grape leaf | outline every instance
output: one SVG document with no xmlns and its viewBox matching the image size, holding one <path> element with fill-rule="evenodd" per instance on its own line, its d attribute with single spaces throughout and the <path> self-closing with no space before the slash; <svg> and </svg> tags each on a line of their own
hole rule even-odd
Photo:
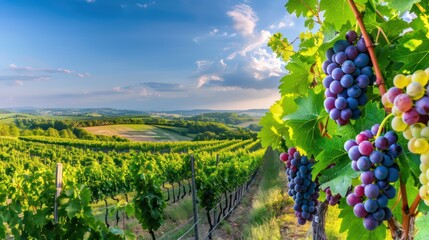
<svg viewBox="0 0 429 240">
<path fill-rule="evenodd" d="M 415 236 L 415 240 L 426 240 L 429 235 L 429 215 L 427 214 L 416 218 L 415 224 L 416 223 L 417 232 Z"/>
<path fill-rule="evenodd" d="M 333 195 L 339 194 L 343 197 L 345 197 L 349 188 L 352 184 L 352 179 L 359 177 L 359 172 L 354 171 L 351 166 L 351 160 L 343 158 L 339 164 L 332 168 L 323 171 L 319 181 L 322 183 L 320 187 L 323 189 L 330 187 L 331 191 L 332 191 Z"/>
<path fill-rule="evenodd" d="M 274 51 L 277 55 L 277 57 L 281 57 L 283 61 L 287 62 L 294 53 L 293 48 L 293 44 L 289 43 L 288 39 L 283 37 L 284 36 L 280 33 L 274 33 L 270 38 L 268 42 L 268 46 L 272 49 L 273 53 Z"/>
<path fill-rule="evenodd" d="M 354 125 L 353 125 L 356 130 L 357 133 L 364 130 L 369 129 L 375 124 L 380 124 L 383 120 L 385 116 L 385 112 L 383 109 L 379 108 L 377 103 L 373 102 L 368 102 L 363 110 L 363 116 L 362 116 L 356 121 Z"/>
<path fill-rule="evenodd" d="M 404 64 L 400 70 L 402 72 L 413 72 L 417 70 L 426 68 L 429 61 L 429 41 L 424 32 L 422 31 L 416 31 L 405 34 L 400 40 L 396 48 L 389 57 L 394 61 L 404 63 Z"/>
<path fill-rule="evenodd" d="M 324 11 L 324 24 L 328 23 L 333 25 L 336 29 L 342 29 L 343 24 L 344 25 L 348 23 L 346 22 L 355 23 L 356 21 L 355 17 L 349 5 L 347 0 L 321 0 L 320 3 L 320 10 Z M 360 4 L 363 4 L 367 2 L 367 0 L 362 0 L 358 1 L 354 1 Z"/>
<path fill-rule="evenodd" d="M 293 94 L 299 94 L 303 95 L 306 94 L 309 87 L 313 79 L 313 75 L 310 71 L 311 65 L 306 63 L 302 61 L 296 55 L 292 57 L 292 61 L 285 67 L 290 72 L 280 80 L 281 83 L 279 88 L 282 95 Z"/>
<path fill-rule="evenodd" d="M 420 0 L 405 0 L 407 1 L 401 0 L 387 0 L 385 1 L 389 4 L 387 6 L 393 10 L 399 11 L 401 14 L 405 12 L 406 11 L 411 9 L 414 3 L 420 2 Z"/>
<path fill-rule="evenodd" d="M 305 17 L 309 15 L 312 11 L 316 12 L 317 10 L 317 0 L 289 0 L 286 4 L 285 6 L 287 11 L 291 14 L 295 13 L 298 17 L 302 15 L 303 16 Z"/>
<path fill-rule="evenodd" d="M 275 150 L 279 146 L 281 141 L 282 137 L 288 138 L 289 134 L 287 126 L 283 122 L 281 118 L 284 114 L 282 104 L 278 101 L 271 106 L 270 110 L 265 116 L 260 119 L 259 125 L 263 127 L 259 133 L 258 132 L 258 136 L 261 140 L 262 147 L 272 146 Z M 296 105 L 291 104 L 291 108 L 286 110 L 286 113 L 291 110 L 296 109 Z M 290 101 L 294 103 L 292 100 L 287 100 Z"/>
<path fill-rule="evenodd" d="M 295 143 L 295 145 L 301 148 L 306 151 L 308 155 L 316 155 L 319 151 L 319 147 L 318 145 L 322 139 L 318 126 L 319 120 L 326 116 L 326 112 L 323 108 L 324 97 L 323 92 L 316 94 L 310 90 L 307 97 L 301 97 L 295 100 L 298 106 L 296 111 L 288 115 L 284 118 L 286 125 L 291 128 L 292 138 Z"/>
<path fill-rule="evenodd" d="M 317 163 L 313 167 L 312 173 L 313 177 L 313 181 L 317 175 L 321 174 L 319 181 L 323 184 L 322 189 L 330 186 L 334 193 L 340 193 L 344 197 L 348 189 L 351 185 L 352 179 L 358 177 L 359 173 L 352 170 L 350 165 L 351 161 L 348 156 L 348 153 L 344 149 L 344 142 L 350 138 L 341 137 L 339 136 L 335 136 L 331 139 L 324 138 L 321 146 L 324 150 L 316 157 Z M 335 164 L 335 167 L 329 169 L 325 169 L 332 164 Z"/>
<path fill-rule="evenodd" d="M 363 227 L 363 219 L 355 216 L 351 207 L 347 205 L 346 201 L 340 201 L 339 207 L 341 210 L 339 217 L 342 218 L 342 224 L 341 222 L 340 232 L 344 232 L 347 231 L 347 239 L 353 240 L 358 239 L 373 240 L 386 239 L 386 228 L 385 224 L 382 224 L 373 231 L 369 231 Z"/>
</svg>

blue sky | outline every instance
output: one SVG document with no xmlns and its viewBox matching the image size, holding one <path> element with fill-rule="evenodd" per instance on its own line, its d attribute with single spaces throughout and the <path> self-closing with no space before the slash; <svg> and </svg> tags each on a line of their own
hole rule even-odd
<svg viewBox="0 0 429 240">
<path fill-rule="evenodd" d="M 0 1 L 0 93 L 2 97 L 0 108 L 29 106 L 36 107 L 107 107 L 143 110 L 167 110 L 207 108 L 212 109 L 234 109 L 267 108 L 279 97 L 277 87 L 279 79 L 285 74 L 284 66 L 266 46 L 269 35 L 281 31 L 286 37 L 295 38 L 302 27 L 302 20 L 286 14 L 283 1 L 187 0 L 155 0 L 151 1 L 135 0 L 44 0 L 37 1 L 18 0 Z"/>
</svg>

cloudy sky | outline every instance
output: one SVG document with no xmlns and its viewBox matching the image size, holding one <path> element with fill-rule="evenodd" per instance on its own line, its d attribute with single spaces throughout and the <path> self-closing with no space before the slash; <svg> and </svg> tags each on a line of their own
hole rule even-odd
<svg viewBox="0 0 429 240">
<path fill-rule="evenodd" d="M 168 110 L 205 108 L 214 109 L 234 109 L 267 108 L 278 98 L 277 83 L 284 73 L 284 66 L 266 46 L 270 35 L 279 31 L 289 38 L 296 38 L 303 21 L 287 14 L 284 8 L 285 1 L 249 0 L 245 1 L 227 0 L 214 1 L 210 0 L 49 0 L 32 1 L 24 0 L 0 1 L 0 108 L 29 106 L 36 107 L 107 107 L 144 110 Z"/>
</svg>

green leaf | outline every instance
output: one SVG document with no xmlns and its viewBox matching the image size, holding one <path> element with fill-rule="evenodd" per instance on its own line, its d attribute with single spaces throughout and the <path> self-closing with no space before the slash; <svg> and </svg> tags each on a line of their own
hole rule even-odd
<svg viewBox="0 0 429 240">
<path fill-rule="evenodd" d="M 306 63 L 302 61 L 295 55 L 286 67 L 286 68 L 290 72 L 280 80 L 281 83 L 279 88 L 282 95 L 293 94 L 298 94 L 302 95 L 306 94 L 309 87 L 312 82 L 314 77 L 310 70 L 312 65 Z"/>
<path fill-rule="evenodd" d="M 354 127 L 355 128 L 357 133 L 364 130 L 368 129 L 370 130 L 373 125 L 378 123 L 379 124 L 382 122 L 385 116 L 385 112 L 383 109 L 379 108 L 377 103 L 373 102 L 368 102 L 365 106 L 362 117 L 361 117 L 355 122 Z"/>
<path fill-rule="evenodd" d="M 427 68 L 429 60 L 429 39 L 425 35 L 424 31 L 417 31 L 405 34 L 399 41 L 399 43 L 396 48 L 389 57 L 394 61 L 404 63 L 400 70 L 401 72 L 412 73 L 418 70 L 423 70 Z"/>
<path fill-rule="evenodd" d="M 67 215 L 71 220 L 74 216 L 75 218 L 76 213 L 80 210 L 80 205 L 77 201 L 77 199 L 72 199 L 74 200 L 71 200 L 67 207 L 65 209 L 67 213 Z"/>
<path fill-rule="evenodd" d="M 415 222 L 417 230 L 417 232 L 415 236 L 415 240 L 426 240 L 429 235 L 429 215 L 425 215 L 417 217 Z"/>
<path fill-rule="evenodd" d="M 289 43 L 288 39 L 283 37 L 284 36 L 280 33 L 274 33 L 270 38 L 268 42 L 268 46 L 271 47 L 272 51 L 276 53 L 277 57 L 281 57 L 283 61 L 287 62 L 294 53 L 293 48 L 293 44 Z"/>
<path fill-rule="evenodd" d="M 315 155 L 319 153 L 319 145 L 322 138 L 321 134 L 319 130 L 318 125 L 319 120 L 326 116 L 326 112 L 323 107 L 324 97 L 323 91 L 317 94 L 310 90 L 307 97 L 301 97 L 295 100 L 299 108 L 296 111 L 288 115 L 284 118 L 286 125 L 290 127 L 291 131 L 291 138 L 295 144 L 297 146 L 305 150 L 308 156 Z"/>
<path fill-rule="evenodd" d="M 335 136 L 331 139 L 324 139 L 321 145 L 323 150 L 316 158 L 317 162 L 314 166 L 312 171 L 313 177 L 313 181 L 317 175 L 321 174 L 319 181 L 322 185 L 322 189 L 323 189 L 329 186 L 334 193 L 338 193 L 342 196 L 345 197 L 349 187 L 352 185 L 352 179 L 358 177 L 359 173 L 355 171 L 351 168 L 351 161 L 348 156 L 348 153 L 344 149 L 344 142 L 350 138 L 341 137 L 339 136 Z M 327 169 L 331 164 L 335 164 L 335 167 Z"/>
<path fill-rule="evenodd" d="M 343 25 L 345 25 L 349 22 L 355 25 L 356 20 L 354 15 L 349 5 L 347 0 L 321 0 L 320 3 L 320 10 L 325 11 L 324 16 L 324 24 L 331 24 L 337 29 L 341 29 Z M 366 0 L 359 1 L 354 1 L 360 4 L 363 4 L 367 2 Z"/>
<path fill-rule="evenodd" d="M 285 6 L 287 11 L 291 14 L 295 13 L 297 17 L 302 16 L 307 17 L 305 16 L 311 15 L 312 11 L 317 12 L 317 0 L 304 0 L 306 1 L 300 0 L 289 0 L 286 4 Z"/>
<path fill-rule="evenodd" d="M 341 210 L 339 217 L 342 218 L 342 224 L 341 222 L 340 232 L 347 232 L 347 240 L 354 240 L 358 239 L 365 240 L 375 240 L 386 239 L 386 225 L 383 223 L 373 231 L 369 231 L 363 227 L 363 219 L 355 216 L 353 212 L 353 208 L 347 205 L 346 201 L 340 201 L 339 207 Z"/>
<path fill-rule="evenodd" d="M 401 0 L 387 0 L 385 1 L 389 4 L 387 6 L 393 10 L 400 12 L 401 14 L 405 12 L 406 11 L 411 9 L 414 3 L 420 2 L 420 0 L 405 0 L 407 1 Z"/>
</svg>

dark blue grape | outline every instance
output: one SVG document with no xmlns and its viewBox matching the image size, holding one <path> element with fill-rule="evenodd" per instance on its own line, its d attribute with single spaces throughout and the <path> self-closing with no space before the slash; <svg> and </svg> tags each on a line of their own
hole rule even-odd
<svg viewBox="0 0 429 240">
<path fill-rule="evenodd" d="M 342 110 L 346 108 L 347 106 L 347 101 L 346 99 L 342 97 L 338 97 L 335 101 L 335 106 L 337 109 Z"/>
<path fill-rule="evenodd" d="M 388 169 L 388 174 L 387 181 L 390 182 L 396 182 L 399 178 L 399 171 L 395 168 L 392 167 Z"/>
<path fill-rule="evenodd" d="M 362 171 L 366 171 L 369 170 L 372 165 L 372 164 L 368 157 L 367 156 L 363 156 L 361 157 L 357 160 L 357 164 L 358 168 Z"/>
<path fill-rule="evenodd" d="M 348 99 L 347 97 L 348 106 L 351 110 L 356 109 L 358 107 L 358 103 L 359 104 L 357 99 L 355 98 L 349 97 Z"/>
<path fill-rule="evenodd" d="M 327 72 L 330 76 L 331 74 L 334 69 L 339 68 L 338 64 L 334 63 L 332 63 L 328 65 L 327 70 Z"/>
<path fill-rule="evenodd" d="M 362 67 L 368 66 L 368 65 L 370 61 L 369 56 L 365 53 L 359 53 L 357 57 L 354 60 L 355 66 L 359 68 L 364 68 Z"/>
<path fill-rule="evenodd" d="M 335 54 L 335 62 L 339 64 L 343 64 L 347 59 L 347 56 L 345 52 L 339 52 Z"/>
<path fill-rule="evenodd" d="M 350 74 L 346 74 L 341 78 L 340 83 L 343 86 L 341 87 L 347 88 L 351 87 L 354 83 L 354 79 Z"/>
<path fill-rule="evenodd" d="M 360 106 L 364 106 L 368 101 L 368 97 L 366 93 L 364 92 L 362 92 L 360 96 L 358 98 L 358 105 Z"/>
<path fill-rule="evenodd" d="M 368 77 L 365 75 L 360 75 L 356 78 L 357 84 L 360 88 L 364 88 L 368 87 L 370 82 Z"/>
<path fill-rule="evenodd" d="M 378 180 L 382 180 L 386 179 L 388 175 L 388 171 L 386 167 L 382 165 L 378 166 L 377 166 L 374 171 L 375 176 Z"/>
<path fill-rule="evenodd" d="M 388 197 L 387 199 L 386 195 L 382 194 L 378 196 L 377 201 L 379 207 L 382 208 L 387 207 L 388 203 Z"/>
<path fill-rule="evenodd" d="M 347 89 L 347 92 L 350 97 L 357 98 L 360 96 L 362 91 L 360 87 L 356 85 L 355 85 L 351 86 L 351 87 Z M 331 85 L 332 87 L 332 84 Z M 332 89 L 331 90 L 332 92 Z"/>
<path fill-rule="evenodd" d="M 344 72 L 343 72 L 342 68 L 336 68 L 332 71 L 331 75 L 333 79 L 340 81 L 343 76 L 344 76 Z"/>
<path fill-rule="evenodd" d="M 323 84 L 325 88 L 329 88 L 330 84 L 335 80 L 329 75 L 325 77 L 323 81 Z"/>
<path fill-rule="evenodd" d="M 372 213 L 376 211 L 378 209 L 378 205 L 377 201 L 372 199 L 369 199 L 365 201 L 364 205 L 365 209 L 368 213 Z"/>
<path fill-rule="evenodd" d="M 356 67 L 354 62 L 350 60 L 346 60 L 342 65 L 341 68 L 342 72 L 349 74 L 351 74 L 355 71 Z"/>
<path fill-rule="evenodd" d="M 359 39 L 356 46 L 359 51 L 362 52 L 367 52 L 367 48 L 365 42 L 363 38 L 362 38 L 360 39 Z"/>
<path fill-rule="evenodd" d="M 335 42 L 333 48 L 334 52 L 336 53 L 340 52 L 344 52 L 346 48 L 350 45 L 346 40 L 339 40 Z"/>
<path fill-rule="evenodd" d="M 362 75 L 366 75 L 368 78 L 369 80 L 373 75 L 373 71 L 371 67 L 367 66 L 363 68 L 360 71 Z"/>
<path fill-rule="evenodd" d="M 334 48 L 330 48 L 326 51 L 326 55 L 325 53 L 327 59 L 331 59 L 332 57 L 335 53 L 333 49 Z"/>
<path fill-rule="evenodd" d="M 361 113 L 361 111 L 357 108 L 352 110 L 352 115 L 351 119 L 356 120 L 360 117 Z"/>
</svg>

